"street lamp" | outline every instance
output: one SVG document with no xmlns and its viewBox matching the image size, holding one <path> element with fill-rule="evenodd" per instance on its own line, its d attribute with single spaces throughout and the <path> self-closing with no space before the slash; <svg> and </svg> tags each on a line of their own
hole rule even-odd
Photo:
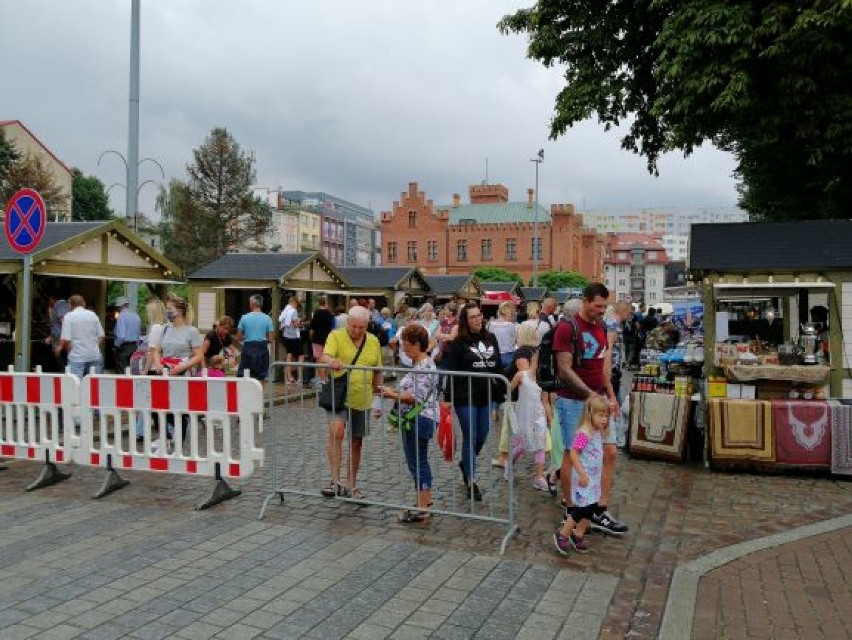
<svg viewBox="0 0 852 640">
<path fill-rule="evenodd" d="M 133 209 L 127 209 L 126 214 L 126 219 L 133 215 L 133 230 L 138 232 L 138 195 L 141 188 L 148 184 L 160 184 L 154 180 L 146 180 L 137 186 L 134 202 Z M 98 160 L 99 167 L 105 155 L 112 154 L 117 156 L 124 166 L 128 184 L 134 179 L 129 170 L 127 161 L 121 153 L 113 149 L 109 149 L 102 152 Z M 138 161 L 137 168 L 145 162 L 151 162 L 159 168 L 163 181 L 165 181 L 165 175 L 163 167 L 155 158 L 147 157 Z M 127 184 L 117 182 L 110 185 L 106 190 L 108 194 L 111 189 L 116 186 L 123 187 L 127 192 Z M 138 170 L 136 171 L 137 177 L 134 181 L 138 182 Z"/>
<path fill-rule="evenodd" d="M 539 196 L 539 166 L 543 161 L 544 152 L 542 148 L 538 150 L 537 157 L 529 160 L 535 164 L 535 195 L 534 212 L 533 235 L 533 287 L 538 287 L 538 266 L 540 253 L 539 248 L 538 220 Z"/>
</svg>

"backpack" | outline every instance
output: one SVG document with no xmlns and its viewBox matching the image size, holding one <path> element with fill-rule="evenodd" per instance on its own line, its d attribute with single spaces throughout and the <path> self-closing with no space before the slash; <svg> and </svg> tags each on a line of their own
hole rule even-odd
<svg viewBox="0 0 852 640">
<path fill-rule="evenodd" d="M 367 331 L 377 337 L 381 347 L 386 347 L 389 343 L 389 338 L 386 331 L 383 329 L 381 324 L 370 319 L 367 326 Z"/>
<path fill-rule="evenodd" d="M 551 327 L 543 337 L 538 349 L 538 366 L 536 372 L 536 380 L 544 392 L 554 392 L 565 387 L 564 382 L 558 377 L 557 372 L 556 358 L 553 349 L 553 344 L 556 331 L 559 325 L 567 320 L 561 319 Z M 574 341 L 574 365 L 576 369 L 582 359 L 582 348 L 579 342 L 579 328 L 575 319 L 571 318 L 568 322 L 572 324 Z"/>
</svg>

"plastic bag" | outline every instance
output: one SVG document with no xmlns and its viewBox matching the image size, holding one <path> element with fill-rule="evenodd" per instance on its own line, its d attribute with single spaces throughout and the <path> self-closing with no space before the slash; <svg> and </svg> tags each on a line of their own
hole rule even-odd
<svg viewBox="0 0 852 640">
<path fill-rule="evenodd" d="M 452 415 L 452 409 L 451 405 L 444 403 L 440 403 L 440 414 L 436 442 L 442 451 L 446 461 L 452 461 L 454 456 L 454 451 L 455 439 Z"/>
</svg>

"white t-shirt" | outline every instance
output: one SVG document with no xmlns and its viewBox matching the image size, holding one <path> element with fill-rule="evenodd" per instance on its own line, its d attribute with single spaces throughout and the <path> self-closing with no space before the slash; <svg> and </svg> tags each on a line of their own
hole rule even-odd
<svg viewBox="0 0 852 640">
<path fill-rule="evenodd" d="M 404 350 L 403 350 L 401 337 L 404 327 L 398 328 L 398 331 L 393 339 L 398 341 L 398 352 L 400 364 L 406 367 L 413 367 L 413 362 L 411 358 L 405 354 Z"/>
<path fill-rule="evenodd" d="M 298 317 L 298 310 L 294 307 L 288 304 L 281 313 L 279 317 L 279 327 L 281 328 L 283 337 L 287 339 L 300 339 L 300 329 L 295 325 L 295 321 Z"/>
<path fill-rule="evenodd" d="M 105 335 L 99 318 L 95 313 L 80 306 L 65 315 L 62 324 L 61 339 L 72 343 L 67 360 L 78 363 L 101 361 L 101 352 L 99 342 Z"/>
</svg>

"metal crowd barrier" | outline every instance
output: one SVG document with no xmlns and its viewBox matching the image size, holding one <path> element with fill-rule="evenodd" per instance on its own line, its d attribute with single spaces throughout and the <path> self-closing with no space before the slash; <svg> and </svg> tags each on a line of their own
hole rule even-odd
<svg viewBox="0 0 852 640">
<path fill-rule="evenodd" d="M 500 375 L 481 373 L 464 373 L 441 370 L 426 372 L 418 370 L 417 376 L 436 376 L 441 390 L 448 384 L 447 400 L 451 407 L 455 448 L 448 463 L 436 443 L 438 423 L 427 451 L 428 461 L 432 471 L 432 507 L 428 510 L 429 516 L 448 516 L 503 525 L 507 529 L 499 549 L 502 555 L 510 538 L 517 532 L 513 461 L 511 454 L 507 458 L 507 481 L 502 471 L 492 470 L 491 459 L 499 455 L 500 424 L 496 404 L 492 402 L 494 388 L 504 391 L 506 400 L 510 399 L 508 379 Z M 318 403 L 321 387 L 317 373 L 321 368 L 329 371 L 327 386 L 336 384 L 329 365 L 277 361 L 270 364 L 270 374 L 276 368 L 291 367 L 300 372 L 299 380 L 314 378 L 313 390 L 309 391 L 300 385 L 298 391 L 290 395 L 286 408 L 274 412 L 272 420 L 267 422 L 266 457 L 268 491 L 258 518 L 263 518 L 272 500 L 277 498 L 282 505 L 286 495 L 321 497 L 321 489 L 329 484 L 331 478 L 326 449 L 329 445 L 329 422 L 327 413 Z M 400 410 L 399 402 L 386 399 L 382 401 L 382 416 L 375 415 L 372 409 L 368 412 L 368 431 L 363 441 L 356 485 L 352 486 L 349 479 L 354 478 L 352 433 L 348 420 L 343 443 L 343 456 L 345 463 L 341 465 L 341 477 L 345 490 L 325 499 L 396 509 L 424 511 L 422 507 L 416 508 L 417 486 L 409 471 L 403 452 L 403 430 L 389 427 L 387 417 L 394 404 Z M 465 378 L 469 391 L 474 378 L 489 379 L 487 398 L 478 397 L 473 402 L 491 407 L 489 432 L 481 451 L 476 455 L 473 437 L 467 439 L 469 450 L 477 460 L 477 483 L 482 493 L 481 502 L 475 499 L 472 483 L 465 487 L 460 468 L 462 438 L 458 412 L 468 410 L 468 405 L 455 407 L 454 385 L 449 380 Z M 398 384 L 412 369 L 396 367 L 345 366 L 341 368 L 351 376 L 363 375 L 367 379 L 361 404 L 371 407 L 373 400 L 372 375 L 394 373 Z M 415 456 L 417 479 L 420 481 L 419 454 Z M 366 496 L 362 499 L 351 494 L 356 487 Z M 419 425 L 414 421 L 415 439 L 419 436 Z M 439 404 L 444 402 L 442 391 L 438 396 Z"/>
</svg>

